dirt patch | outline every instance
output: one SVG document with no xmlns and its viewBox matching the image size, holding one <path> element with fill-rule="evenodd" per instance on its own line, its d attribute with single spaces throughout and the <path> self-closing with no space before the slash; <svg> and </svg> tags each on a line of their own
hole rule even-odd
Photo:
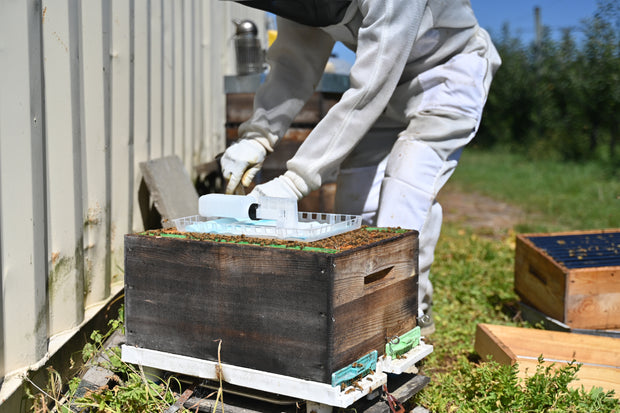
<svg viewBox="0 0 620 413">
<path fill-rule="evenodd" d="M 484 229 L 493 232 L 502 232 L 514 228 L 518 223 L 523 222 L 526 218 L 526 213 L 521 209 L 517 207 L 480 194 L 474 193 L 464 192 L 449 186 L 447 186 L 439 193 L 438 200 L 442 206 L 445 222 L 458 222 L 475 229 Z"/>
</svg>

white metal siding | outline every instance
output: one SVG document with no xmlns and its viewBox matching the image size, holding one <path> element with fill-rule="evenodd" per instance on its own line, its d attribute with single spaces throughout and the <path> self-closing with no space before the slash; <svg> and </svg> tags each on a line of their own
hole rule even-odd
<svg viewBox="0 0 620 413">
<path fill-rule="evenodd" d="M 223 74 L 234 74 L 233 18 L 251 18 L 263 29 L 263 14 L 228 1 L 205 0 L 0 0 L 0 307 L 0 379 L 43 362 L 63 343 L 63 337 L 75 331 L 117 291 L 123 283 L 123 235 L 143 229 L 136 196 L 140 185 L 139 162 L 176 153 L 190 172 L 197 163 L 208 161 L 225 147 Z"/>
</svg>

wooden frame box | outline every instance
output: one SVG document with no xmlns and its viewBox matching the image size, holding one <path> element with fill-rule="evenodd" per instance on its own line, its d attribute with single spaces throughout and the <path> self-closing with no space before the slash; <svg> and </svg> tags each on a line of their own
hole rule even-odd
<svg viewBox="0 0 620 413">
<path fill-rule="evenodd" d="M 553 363 L 558 367 L 565 366 L 574 360 L 582 365 L 576 376 L 577 380 L 571 383 L 571 387 L 579 388 L 583 385 L 585 389 L 589 390 L 593 387 L 600 387 L 607 391 L 614 390 L 618 398 L 620 395 L 620 353 L 618 349 L 618 339 L 609 337 L 602 337 L 590 335 L 488 324 L 479 324 L 476 329 L 475 344 L 475 351 L 486 361 L 492 360 L 501 364 L 508 365 L 519 364 L 519 378 L 532 377 L 536 372 L 539 357 L 543 356 L 545 367 Z"/>
<path fill-rule="evenodd" d="M 331 383 L 331 374 L 373 350 L 383 354 L 387 339 L 403 334 L 416 326 L 418 286 L 417 282 L 418 236 L 416 231 L 405 231 L 389 238 L 349 250 L 338 252 L 318 249 L 304 250 L 235 243 L 206 241 L 139 234 L 125 235 L 125 287 L 126 340 L 129 345 L 172 353 L 327 383 Z"/>
<path fill-rule="evenodd" d="M 517 236 L 515 258 L 515 291 L 525 303 L 535 308 L 548 316 L 576 329 L 620 329 L 620 245 L 617 241 L 620 237 L 620 230 L 600 230 L 598 231 L 582 231 L 545 234 L 523 234 Z M 547 246 L 540 246 L 545 241 Z"/>
</svg>

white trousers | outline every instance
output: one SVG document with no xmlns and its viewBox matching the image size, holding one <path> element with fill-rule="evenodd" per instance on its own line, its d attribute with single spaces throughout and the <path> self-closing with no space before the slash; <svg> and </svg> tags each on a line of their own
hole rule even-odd
<svg viewBox="0 0 620 413">
<path fill-rule="evenodd" d="M 420 312 L 426 311 L 432 303 L 433 286 L 429 277 L 431 265 L 434 259 L 434 252 L 440 233 L 442 222 L 442 209 L 435 197 L 453 172 L 458 162 L 463 142 L 471 140 L 474 134 L 472 120 L 465 118 L 463 123 L 470 126 L 459 132 L 464 135 L 454 140 L 462 143 L 448 159 L 442 159 L 433 148 L 433 144 L 419 139 L 419 134 L 414 138 L 406 133 L 401 135 L 398 139 L 386 140 L 383 132 L 378 133 L 371 131 L 342 165 L 337 180 L 337 189 L 335 201 L 335 210 L 340 213 L 362 215 L 364 224 L 372 226 L 387 227 L 400 227 L 419 231 L 418 279 L 419 285 L 418 303 Z M 442 133 L 437 129 L 431 129 L 431 133 Z M 438 123 L 445 122 L 439 118 Z"/>
<path fill-rule="evenodd" d="M 396 89 L 395 99 L 406 100 L 406 122 L 398 136 L 389 128 L 373 128 L 341 164 L 337 182 L 335 208 L 336 212 L 362 215 L 364 224 L 382 227 L 400 227 L 419 231 L 419 289 L 418 300 L 420 313 L 425 312 L 432 304 L 433 287 L 429 275 L 442 225 L 442 209 L 436 199 L 439 192 L 456 168 L 463 148 L 471 141 L 477 130 L 493 74 L 500 62 L 487 34 L 482 32 L 474 39 L 468 52 L 456 56 L 448 61 L 421 74 L 404 89 Z"/>
</svg>

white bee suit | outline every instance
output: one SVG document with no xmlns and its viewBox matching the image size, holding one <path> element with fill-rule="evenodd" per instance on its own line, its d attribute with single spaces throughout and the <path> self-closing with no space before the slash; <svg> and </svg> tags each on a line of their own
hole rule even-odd
<svg viewBox="0 0 620 413">
<path fill-rule="evenodd" d="M 420 307 L 423 311 L 431 303 L 432 287 L 428 275 L 441 225 L 441 209 L 436 200 L 436 195 L 456 167 L 462 148 L 473 138 L 478 126 L 493 74 L 500 64 L 500 59 L 487 33 L 479 27 L 468 0 L 352 0 L 341 23 L 325 27 L 311 27 L 278 18 L 278 36 L 266 55 L 271 69 L 256 95 L 254 115 L 239 128 L 240 137 L 258 142 L 267 152 L 272 151 L 318 84 L 335 41 L 340 41 L 357 53 L 350 75 L 350 88 L 314 129 L 287 164 L 287 171 L 282 177 L 258 186 L 256 190 L 266 195 L 302 197 L 321 186 L 324 180 L 339 170 L 336 205 L 336 212 L 363 214 L 366 223 L 379 226 L 397 226 L 420 231 Z M 368 133 L 381 115 L 403 125 L 397 137 Z"/>
</svg>

